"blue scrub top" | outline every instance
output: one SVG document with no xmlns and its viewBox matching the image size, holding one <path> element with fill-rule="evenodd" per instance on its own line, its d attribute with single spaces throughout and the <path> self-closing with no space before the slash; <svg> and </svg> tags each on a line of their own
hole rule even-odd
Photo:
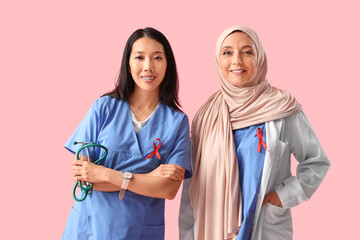
<svg viewBox="0 0 360 240">
<path fill-rule="evenodd" d="M 186 169 L 185 178 L 191 177 L 191 161 L 189 123 L 187 116 L 163 104 L 159 106 L 148 121 L 137 134 L 135 134 L 128 102 L 107 96 L 97 99 L 85 117 L 65 145 L 67 149 L 75 153 L 81 145 L 73 145 L 73 141 L 94 142 L 103 145 L 109 149 L 108 156 L 100 164 L 108 168 L 135 173 L 147 173 L 155 169 L 161 164 L 176 164 Z M 160 240 L 164 239 L 164 199 L 146 197 L 127 190 L 123 200 L 119 200 L 119 192 L 103 192 L 94 190 L 83 202 L 75 202 L 71 210 L 62 239 L 123 239 L 132 240 L 139 239 Z M 144 159 L 154 151 L 153 141 L 158 137 L 161 141 L 161 146 L 159 150 L 162 159 L 157 158 L 156 154 L 149 159 Z M 104 153 L 101 148 L 97 148 L 89 154 L 97 159 Z"/>
<path fill-rule="evenodd" d="M 261 128 L 263 132 L 263 140 L 266 144 L 266 131 L 265 124 L 259 124 L 233 131 L 234 140 L 237 158 L 238 159 L 239 177 L 239 181 L 242 197 L 242 224 L 238 235 L 236 239 L 239 240 L 251 240 L 251 235 L 252 227 L 259 189 L 260 187 L 266 151 L 262 145 L 260 152 L 257 151 L 259 142 L 259 139 L 256 133 L 257 128 Z"/>
</svg>

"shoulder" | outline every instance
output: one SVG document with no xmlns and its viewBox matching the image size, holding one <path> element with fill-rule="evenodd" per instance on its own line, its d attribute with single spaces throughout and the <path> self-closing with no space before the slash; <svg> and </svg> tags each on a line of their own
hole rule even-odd
<svg viewBox="0 0 360 240">
<path fill-rule="evenodd" d="M 176 119 L 188 119 L 187 115 L 184 113 L 170 107 L 162 103 L 161 103 L 159 107 L 161 107 L 163 112 L 170 117 Z"/>
<path fill-rule="evenodd" d="M 265 123 L 266 127 L 267 134 L 274 136 L 272 135 L 278 136 L 283 139 L 285 133 L 288 132 L 292 132 L 292 128 L 297 125 L 298 121 L 299 122 L 303 120 L 305 115 L 301 109 L 300 111 L 284 117 L 274 120 L 269 121 Z"/>
<path fill-rule="evenodd" d="M 286 125 L 295 125 L 301 123 L 306 123 L 310 124 L 309 121 L 306 116 L 303 110 L 300 110 L 300 111 L 290 115 L 290 116 L 285 117 L 283 121 L 284 121 Z"/>
<path fill-rule="evenodd" d="M 118 100 L 112 97 L 108 96 L 103 96 L 95 100 L 95 103 L 100 106 L 105 105 L 112 105 L 117 103 L 118 102 L 123 102 L 122 100 Z"/>
<path fill-rule="evenodd" d="M 95 108 L 101 111 L 102 110 L 112 111 L 116 109 L 120 109 L 124 107 L 127 102 L 123 100 L 118 100 L 112 97 L 108 96 L 104 96 L 99 98 L 98 98 L 94 103 Z"/>
<path fill-rule="evenodd" d="M 160 107 L 159 112 L 160 118 L 166 121 L 168 124 L 173 125 L 173 127 L 177 128 L 182 125 L 185 125 L 188 129 L 189 127 L 189 120 L 187 115 L 166 105 L 161 103 L 159 107 Z"/>
<path fill-rule="evenodd" d="M 268 132 L 272 135 L 279 136 L 279 139 L 290 139 L 294 137 L 298 134 L 303 135 L 309 130 L 312 129 L 311 123 L 310 123 L 305 114 L 304 111 L 300 110 L 300 111 L 292 114 L 286 117 L 278 119 L 273 121 L 267 122 L 267 127 L 269 131 Z"/>
<path fill-rule="evenodd" d="M 266 123 L 269 125 L 275 126 L 279 126 L 290 125 L 296 123 L 300 121 L 308 121 L 306 116 L 302 109 L 297 112 L 293 113 L 289 115 L 275 120 L 272 120 Z"/>
</svg>

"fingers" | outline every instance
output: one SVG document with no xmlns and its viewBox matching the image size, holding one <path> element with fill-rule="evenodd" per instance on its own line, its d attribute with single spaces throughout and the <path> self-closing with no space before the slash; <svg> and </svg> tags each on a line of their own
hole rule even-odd
<svg viewBox="0 0 360 240">
<path fill-rule="evenodd" d="M 86 162 L 78 160 L 74 159 L 76 160 L 73 160 L 72 165 L 75 166 L 81 166 Z"/>
<path fill-rule="evenodd" d="M 75 158 L 72 162 L 72 170 L 73 178 L 75 182 L 79 180 L 82 181 L 86 181 L 87 179 L 87 168 L 89 163 L 88 162 L 88 158 L 84 156 L 81 155 L 79 160 Z"/>
<path fill-rule="evenodd" d="M 278 194 L 274 191 L 275 192 L 271 192 L 266 195 L 263 201 L 263 204 L 261 205 L 266 205 L 264 204 L 269 203 L 276 206 L 281 207 L 282 207 L 282 204 L 280 199 L 279 198 Z"/>
<path fill-rule="evenodd" d="M 74 167 L 73 166 L 72 171 L 74 177 L 77 176 L 81 175 L 81 173 L 82 173 L 80 168 L 76 167 Z"/>
<path fill-rule="evenodd" d="M 82 155 L 80 155 L 80 160 L 83 161 L 88 161 L 88 158 Z"/>
<path fill-rule="evenodd" d="M 270 196 L 268 193 L 264 198 L 262 205 L 264 206 L 264 205 L 270 201 Z"/>
<path fill-rule="evenodd" d="M 176 168 L 177 171 L 179 171 L 179 173 L 184 175 L 185 173 L 185 169 L 182 167 L 178 165 L 174 164 L 169 164 Z"/>
<path fill-rule="evenodd" d="M 87 168 L 87 164 L 85 163 L 80 163 L 81 161 L 76 160 L 72 162 L 72 170 L 73 174 L 76 173 L 81 173 L 81 171 Z"/>
<path fill-rule="evenodd" d="M 89 177 L 87 173 L 83 171 L 79 170 L 74 170 L 73 173 L 73 177 L 74 181 L 79 181 L 77 180 L 84 181 L 89 181 Z"/>
<path fill-rule="evenodd" d="M 72 173 L 75 181 L 80 180 L 86 180 L 88 171 L 88 162 L 81 161 L 77 160 L 74 160 L 72 163 Z"/>
<path fill-rule="evenodd" d="M 165 176 L 169 177 L 171 180 L 178 181 L 182 181 L 184 177 L 185 171 L 185 169 L 175 164 L 167 164 L 164 166 L 164 170 Z"/>
<path fill-rule="evenodd" d="M 81 177 L 82 176 L 76 176 L 72 179 L 74 179 L 74 182 L 81 181 L 83 181 Z"/>
<path fill-rule="evenodd" d="M 174 171 L 170 171 L 165 175 L 168 177 L 172 180 L 177 181 L 182 181 L 183 179 L 183 174 L 179 174 L 178 172 Z"/>
<path fill-rule="evenodd" d="M 275 192 L 273 192 L 273 196 L 271 200 L 270 201 L 271 203 L 279 207 L 282 207 L 282 204 L 280 199 L 277 193 Z"/>
<path fill-rule="evenodd" d="M 160 165 L 150 173 L 150 175 L 155 176 L 166 178 L 168 178 L 175 181 L 182 181 L 184 177 L 185 171 L 185 169 L 175 164 L 162 164 Z"/>
<path fill-rule="evenodd" d="M 167 169 L 175 172 L 175 171 L 179 173 L 180 174 L 185 174 L 185 169 L 182 167 L 178 165 L 174 164 L 163 164 L 164 168 L 166 168 Z"/>
<path fill-rule="evenodd" d="M 178 179 L 176 180 L 182 181 L 184 177 L 184 173 L 178 169 L 176 169 L 172 174 Z"/>
</svg>

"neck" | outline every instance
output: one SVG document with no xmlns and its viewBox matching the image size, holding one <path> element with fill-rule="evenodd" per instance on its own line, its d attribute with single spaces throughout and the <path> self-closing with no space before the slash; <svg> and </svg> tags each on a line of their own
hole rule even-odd
<svg viewBox="0 0 360 240">
<path fill-rule="evenodd" d="M 160 101 L 159 93 L 159 89 L 158 89 L 151 91 L 146 91 L 142 89 L 135 87 L 134 91 L 130 97 L 129 100 L 129 104 L 132 109 L 145 110 L 153 110 L 156 108 Z"/>
</svg>

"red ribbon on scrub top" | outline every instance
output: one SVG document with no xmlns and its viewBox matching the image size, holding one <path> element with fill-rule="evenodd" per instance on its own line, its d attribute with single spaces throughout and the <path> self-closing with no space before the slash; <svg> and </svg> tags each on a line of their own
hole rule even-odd
<svg viewBox="0 0 360 240">
<path fill-rule="evenodd" d="M 259 139 L 259 142 L 257 151 L 260 152 L 261 150 L 261 144 L 265 149 L 266 150 L 267 150 L 267 146 L 263 140 L 263 132 L 261 128 L 258 128 L 256 131 L 256 133 Z"/>
<path fill-rule="evenodd" d="M 156 138 L 153 143 L 154 149 L 154 151 L 147 157 L 145 158 L 148 159 L 152 157 L 156 154 L 159 160 L 160 159 L 161 159 L 160 153 L 157 151 L 160 149 L 161 145 L 161 140 L 158 138 Z M 159 141 L 159 145 L 157 147 L 155 143 L 157 141 L 158 141 Z"/>
</svg>

